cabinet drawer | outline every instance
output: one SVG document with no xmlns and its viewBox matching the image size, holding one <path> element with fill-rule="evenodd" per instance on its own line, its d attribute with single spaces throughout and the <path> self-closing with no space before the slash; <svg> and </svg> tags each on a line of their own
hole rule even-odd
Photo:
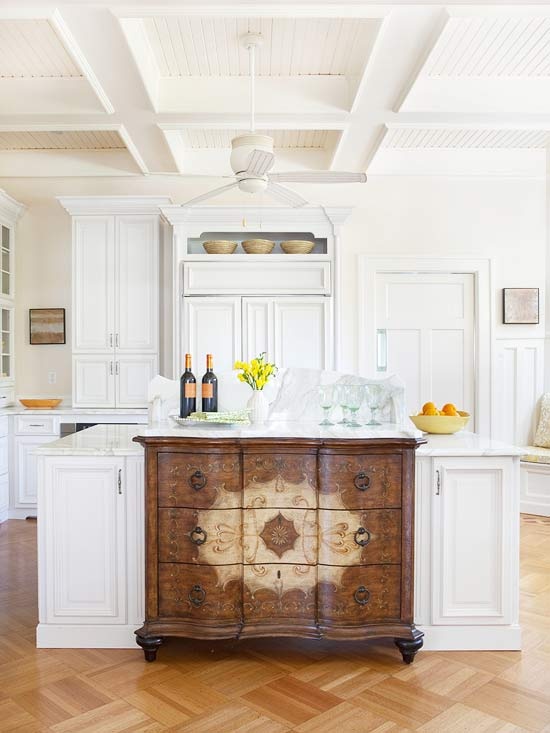
<svg viewBox="0 0 550 733">
<path fill-rule="evenodd" d="M 159 513 L 159 558 L 161 562 L 190 563 L 221 565 L 240 563 L 242 559 L 241 509 L 212 511 L 210 510 L 169 508 L 160 508 Z"/>
<path fill-rule="evenodd" d="M 17 416 L 16 421 L 16 434 L 40 434 L 57 435 L 57 419 L 55 416 L 47 415 L 31 415 L 27 416 Z"/>
<path fill-rule="evenodd" d="M 158 458 L 158 502 L 160 507 L 221 508 L 238 508 L 242 505 L 241 498 L 241 467 L 239 454 L 175 453 L 159 453 Z"/>
<path fill-rule="evenodd" d="M 166 617 L 194 619 L 198 621 L 205 620 L 241 620 L 242 575 L 242 565 L 227 565 L 216 567 L 201 565 L 159 563 L 158 592 L 159 615 Z"/>
<path fill-rule="evenodd" d="M 367 454 L 363 455 L 320 454 L 319 459 L 319 507 L 327 509 L 361 509 L 395 507 L 401 507 L 401 486 L 402 476 L 400 455 Z"/>
<path fill-rule="evenodd" d="M 399 564 L 401 560 L 401 509 L 379 509 L 363 511 L 347 511 L 319 510 L 319 563 L 327 565 L 343 565 L 348 566 L 364 564 L 381 564 L 386 563 Z"/>
<path fill-rule="evenodd" d="M 290 507 L 315 508 L 317 504 L 317 463 L 315 455 L 280 454 L 245 455 L 243 465 L 244 507 Z"/>
<path fill-rule="evenodd" d="M 243 513 L 243 555 L 245 563 L 275 563 L 308 564 L 317 564 L 318 538 L 317 510 L 297 509 L 272 509 L 245 509 Z"/>
<path fill-rule="evenodd" d="M 340 568 L 323 566 L 318 567 L 318 587 L 319 621 L 329 621 L 335 624 L 360 624 L 366 622 L 399 620 L 401 613 L 401 565 L 372 565 L 361 567 Z"/>
<path fill-rule="evenodd" d="M 314 623 L 316 616 L 316 596 L 317 570 L 316 566 L 300 565 L 268 565 L 245 565 L 243 571 L 243 612 L 245 621 L 276 623 L 280 619 L 297 619 Z"/>
</svg>

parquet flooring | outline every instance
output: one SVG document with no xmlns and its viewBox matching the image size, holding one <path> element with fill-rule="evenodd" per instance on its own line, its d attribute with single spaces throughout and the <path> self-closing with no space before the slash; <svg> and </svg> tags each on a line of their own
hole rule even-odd
<svg viewBox="0 0 550 733">
<path fill-rule="evenodd" d="M 278 639 L 215 643 L 169 640 L 161 649 L 156 663 L 146 664 L 140 650 L 37 650 L 33 645 L 36 619 L 36 524 L 13 520 L 0 526 L 0 733 L 288 733 L 407 733 L 519 733 L 524 730 L 550 733 L 550 520 L 525 515 L 522 519 L 521 597 L 524 652 L 420 652 L 413 666 L 404 666 L 391 642 L 365 645 Z"/>
</svg>

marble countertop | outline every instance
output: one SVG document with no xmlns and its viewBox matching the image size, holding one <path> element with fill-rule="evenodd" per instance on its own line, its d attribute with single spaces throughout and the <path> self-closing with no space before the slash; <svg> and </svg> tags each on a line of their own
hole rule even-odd
<svg viewBox="0 0 550 733">
<path fill-rule="evenodd" d="M 26 408 L 21 405 L 14 405 L 9 407 L 0 408 L 0 416 L 19 415 L 36 415 L 40 414 L 68 416 L 75 415 L 92 415 L 105 416 L 110 415 L 123 416 L 136 415 L 147 416 L 147 408 L 77 408 L 69 406 L 61 406 L 51 409 L 36 409 Z"/>
<path fill-rule="evenodd" d="M 271 438 L 362 439 L 415 438 L 423 435 L 415 429 L 401 428 L 395 425 L 384 425 L 377 429 L 357 428 L 353 429 L 337 426 L 327 428 L 319 426 L 315 423 L 270 422 L 260 428 L 251 426 L 234 428 L 230 426 L 181 427 L 165 423 L 151 426 L 121 425 L 99 425 L 40 446 L 35 449 L 34 455 L 77 455 L 128 456 L 142 454 L 143 448 L 132 440 L 135 436 L 152 437 L 231 438 L 242 439 L 264 437 Z M 521 456 L 524 452 L 519 448 L 463 431 L 454 435 L 435 435 L 425 436 L 428 442 L 417 449 L 417 456 Z"/>
</svg>

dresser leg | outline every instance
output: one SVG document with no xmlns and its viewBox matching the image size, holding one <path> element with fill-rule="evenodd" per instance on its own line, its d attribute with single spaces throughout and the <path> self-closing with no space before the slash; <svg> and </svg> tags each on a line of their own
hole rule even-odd
<svg viewBox="0 0 550 733">
<path fill-rule="evenodd" d="M 143 649 L 145 660 L 148 662 L 152 662 L 156 660 L 157 651 L 163 641 L 162 637 L 143 637 L 137 634 L 136 635 L 136 642 Z"/>
<path fill-rule="evenodd" d="M 401 639 L 399 638 L 395 639 L 395 643 L 402 655 L 403 661 L 407 664 L 411 664 L 413 661 L 417 652 L 423 647 L 423 633 L 415 629 L 413 632 L 415 638 L 411 639 Z"/>
</svg>

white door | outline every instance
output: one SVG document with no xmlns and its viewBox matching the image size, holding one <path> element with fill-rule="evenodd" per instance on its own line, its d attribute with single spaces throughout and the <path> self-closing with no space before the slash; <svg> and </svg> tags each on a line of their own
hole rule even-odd
<svg viewBox="0 0 550 733">
<path fill-rule="evenodd" d="M 474 415 L 475 383 L 474 276 L 470 274 L 426 273 L 377 273 L 376 281 L 377 368 L 381 378 L 386 374 L 397 374 L 405 383 L 408 415 L 417 412 L 426 401 L 433 401 L 439 407 L 450 402 Z M 471 430 L 475 426 L 472 419 Z"/>
<path fill-rule="evenodd" d="M 104 352 L 113 347 L 115 330 L 114 313 L 114 287 L 115 267 L 114 244 L 114 218 L 110 216 L 74 217 L 73 255 L 73 352 Z"/>
<path fill-rule="evenodd" d="M 330 335 L 330 299 L 320 296 L 309 297 L 305 296 L 273 298 L 274 350 L 274 359 L 277 366 L 283 368 L 332 369 Z"/>
<path fill-rule="evenodd" d="M 275 361 L 274 336 L 274 304 L 273 299 L 249 297 L 251 298 L 243 298 L 242 307 L 243 359 L 248 361 L 265 351 L 269 361 Z"/>
<path fill-rule="evenodd" d="M 73 358 L 73 399 L 75 407 L 115 407 L 115 361 L 114 352 L 106 354 L 90 355 L 78 355 Z"/>
<path fill-rule="evenodd" d="M 116 403 L 117 408 L 147 407 L 148 385 L 151 379 L 158 374 L 158 359 L 156 355 L 130 355 L 126 356 L 118 355 L 115 363 Z"/>
<path fill-rule="evenodd" d="M 45 619 L 39 619 L 47 623 L 110 624 L 126 622 L 126 608 L 125 479 L 122 462 L 115 458 L 97 457 L 90 459 L 79 457 L 48 461 L 45 491 L 41 496 L 41 515 L 48 530 L 44 540 L 48 545 L 44 557 L 49 559 L 44 571 L 47 578 L 44 586 L 49 594 L 45 600 Z"/>
<path fill-rule="evenodd" d="M 184 297 L 183 312 L 183 352 L 180 356 L 183 371 L 183 353 L 191 353 L 193 357 L 193 370 L 197 379 L 202 376 L 205 366 L 205 356 L 208 352 L 214 355 L 214 371 L 221 372 L 233 370 L 234 361 L 241 358 L 241 299 L 237 297 L 196 297 Z"/>
<path fill-rule="evenodd" d="M 14 441 L 15 460 L 14 465 L 13 486 L 15 487 L 16 505 L 17 508 L 35 508 L 37 501 L 37 457 L 33 455 L 34 449 L 38 446 L 56 440 L 56 436 L 15 436 Z"/>
<path fill-rule="evenodd" d="M 463 458 L 447 458 L 433 462 L 435 467 L 432 497 L 432 624 L 512 624 L 517 570 L 514 566 L 514 558 L 518 552 L 516 534 L 513 529 L 517 520 L 517 507 L 512 506 L 515 478 L 511 458 L 469 458 L 466 466 Z"/>
<path fill-rule="evenodd" d="M 115 312 L 116 316 L 115 335 L 115 344 L 118 353 L 158 353 L 159 287 L 159 267 L 158 216 L 121 216 L 116 219 L 117 238 L 116 259 Z"/>
</svg>

